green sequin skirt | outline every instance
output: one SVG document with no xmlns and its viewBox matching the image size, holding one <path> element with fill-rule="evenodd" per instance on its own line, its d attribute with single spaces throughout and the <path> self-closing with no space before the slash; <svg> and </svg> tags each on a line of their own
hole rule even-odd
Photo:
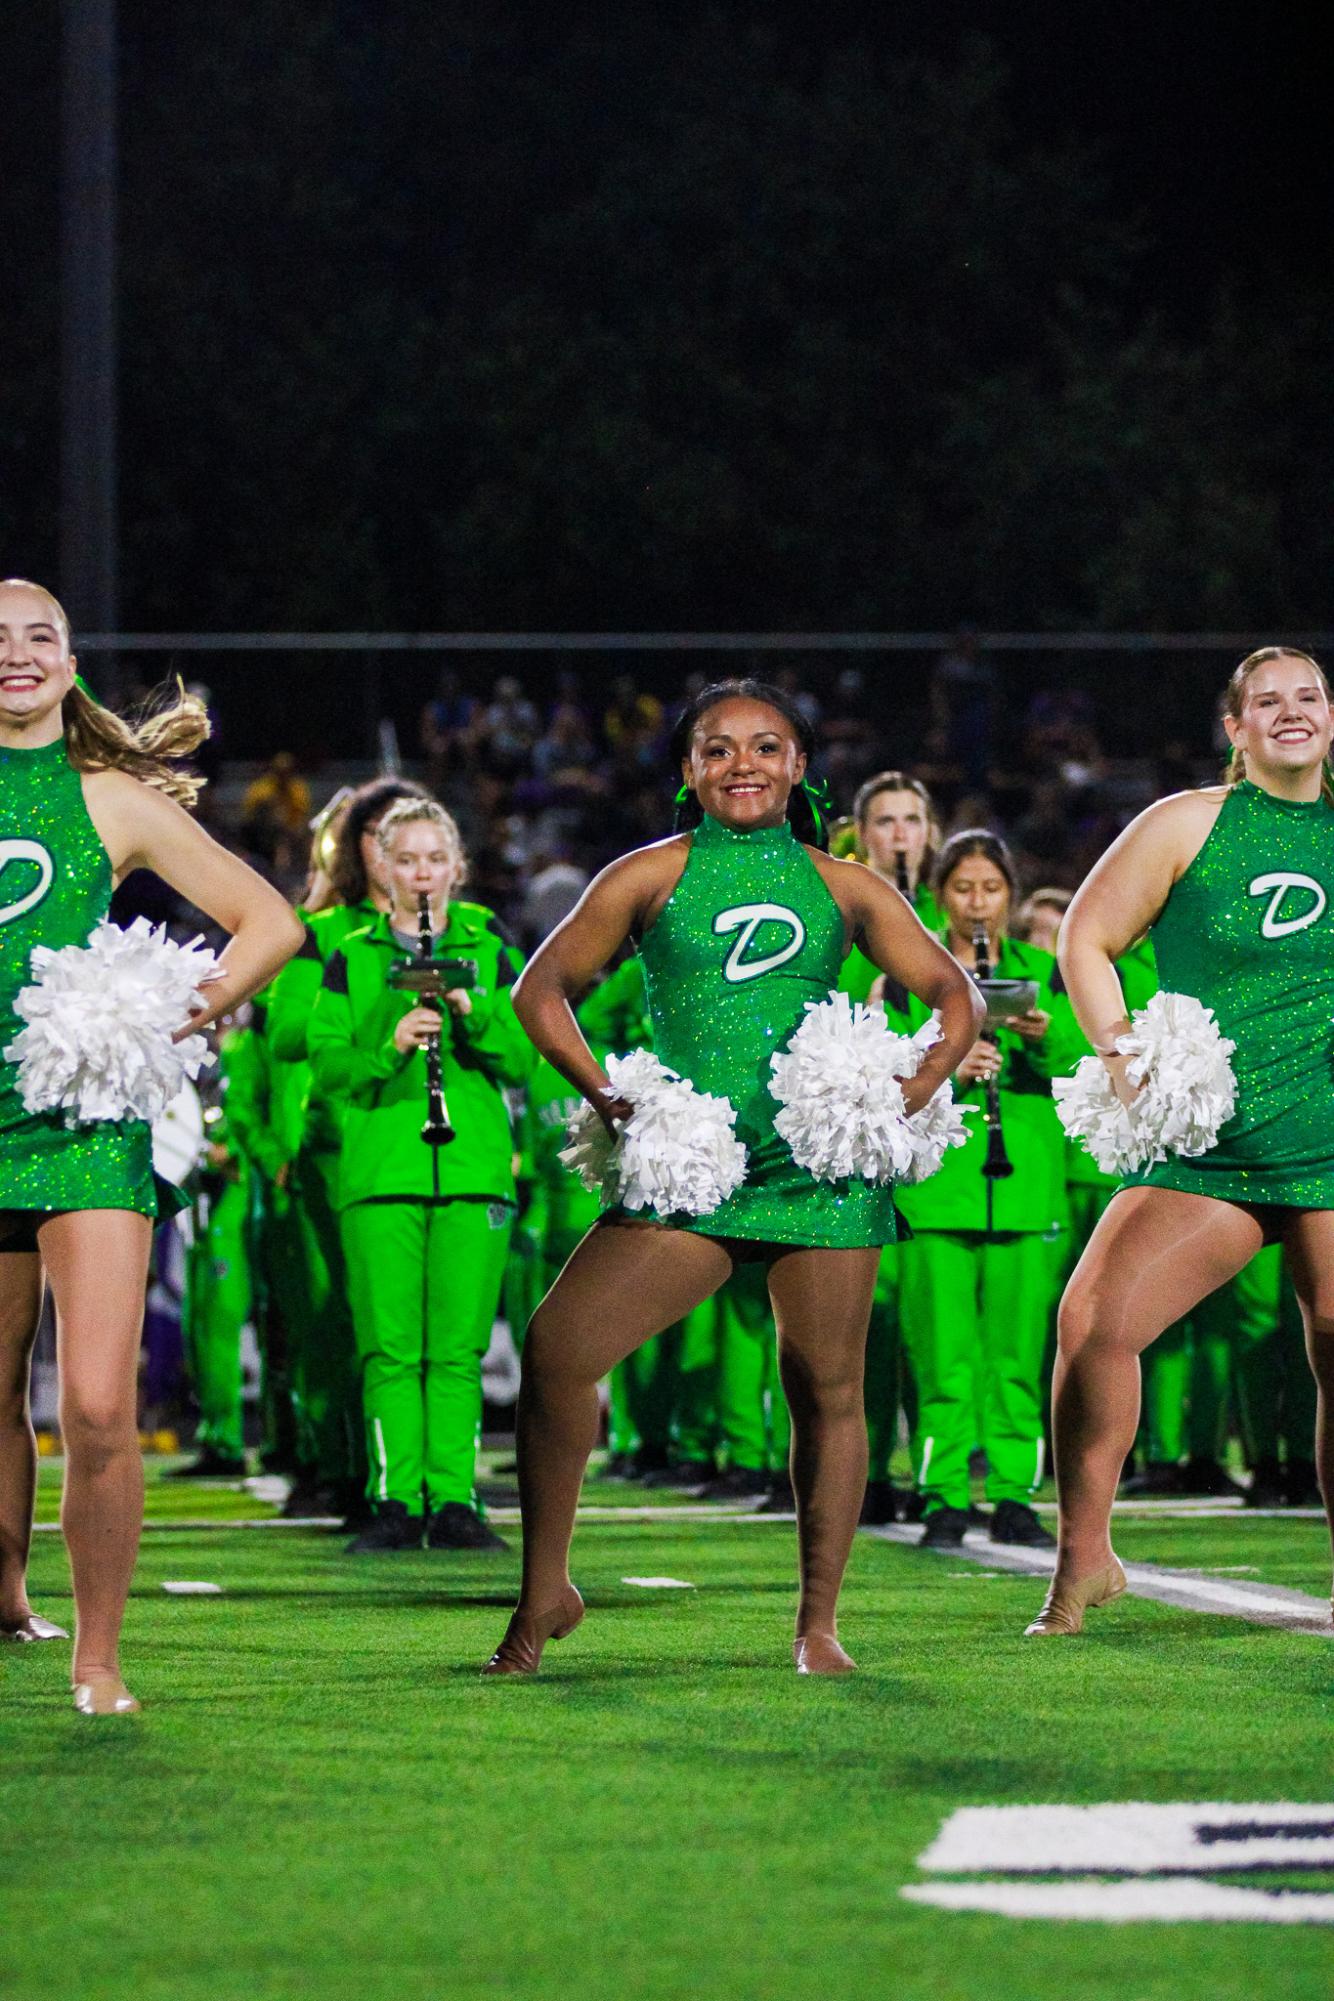
<svg viewBox="0 0 1334 2001">
<path fill-rule="evenodd" d="M 751 1148 L 746 1181 L 716 1209 L 704 1216 L 660 1215 L 653 1211 L 639 1212 L 666 1225 L 711 1237 L 788 1244 L 800 1247 L 836 1249 L 873 1248 L 897 1242 L 906 1232 L 895 1208 L 892 1187 L 875 1184 L 858 1177 L 829 1182 L 818 1180 L 795 1162 L 785 1143 L 775 1134 Z"/>
<path fill-rule="evenodd" d="M 0 1116 L 0 1210 L 54 1212 L 100 1209 L 126 1209 L 163 1220 L 183 1205 L 179 1193 L 153 1176 L 150 1127 L 142 1120 L 109 1121 L 70 1130 L 59 1113 L 12 1112 L 17 1099 L 4 1108 L 11 1116 Z"/>
</svg>

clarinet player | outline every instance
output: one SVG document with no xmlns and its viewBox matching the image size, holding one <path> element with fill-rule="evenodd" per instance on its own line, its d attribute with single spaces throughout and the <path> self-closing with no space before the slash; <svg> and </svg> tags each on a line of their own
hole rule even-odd
<svg viewBox="0 0 1334 2001">
<path fill-rule="evenodd" d="M 432 800 L 404 799 L 387 811 L 377 830 L 392 907 L 346 939 L 330 958 L 310 1021 L 309 1050 L 316 1083 L 337 1105 L 343 1129 L 337 1201 L 363 1389 L 372 1518 L 348 1552 L 376 1555 L 408 1548 L 461 1549 L 502 1547 L 481 1513 L 475 1489 L 475 1448 L 481 1413 L 481 1367 L 500 1293 L 515 1207 L 511 1132 L 504 1091 L 527 1081 L 536 1057 L 513 1012 L 509 991 L 523 964 L 491 910 L 456 899 L 467 861 L 453 818 Z M 438 982 L 422 977 L 432 962 L 440 962 Z"/>
<path fill-rule="evenodd" d="M 979 1444 L 986 1453 L 990 1537 L 998 1542 L 1047 1547 L 1052 1541 L 1030 1504 L 1044 1473 L 1041 1382 L 1066 1210 L 1063 1137 L 1051 1093 L 1051 1079 L 1072 1069 L 1081 1047 L 1069 1002 L 1053 989 L 1054 958 L 1007 935 L 1018 892 L 1014 864 L 1004 843 L 988 830 L 970 829 L 951 837 L 938 856 L 933 878 L 947 949 L 969 973 L 1020 984 L 1010 1014 L 988 1025 L 954 1075 L 956 1097 L 976 1108 L 967 1145 L 951 1151 L 932 1180 L 897 1192 L 913 1235 L 899 1247 L 900 1309 L 907 1355 L 918 1388 L 912 1463 L 928 1548 L 958 1546 L 969 1523 L 969 1456 Z M 917 1029 L 927 1016 L 918 1002 L 900 1013 L 890 1007 L 892 1025 Z"/>
</svg>

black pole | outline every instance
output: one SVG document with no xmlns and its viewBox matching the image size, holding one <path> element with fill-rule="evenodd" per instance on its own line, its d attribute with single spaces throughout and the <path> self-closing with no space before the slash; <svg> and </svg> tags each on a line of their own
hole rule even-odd
<svg viewBox="0 0 1334 2001">
<path fill-rule="evenodd" d="M 62 44 L 62 486 L 60 595 L 77 630 L 118 630 L 117 521 L 116 272 L 116 0 L 64 0 Z M 111 693 L 104 682 L 116 679 L 115 662 L 99 663 L 99 692 Z"/>
</svg>

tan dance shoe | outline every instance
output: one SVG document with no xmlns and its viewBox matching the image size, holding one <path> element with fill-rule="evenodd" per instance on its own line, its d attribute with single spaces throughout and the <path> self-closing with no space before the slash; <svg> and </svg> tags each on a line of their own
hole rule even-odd
<svg viewBox="0 0 1334 2001">
<path fill-rule="evenodd" d="M 1074 1584 L 1064 1585 L 1053 1581 L 1039 1615 L 1025 1630 L 1025 1636 L 1068 1636 L 1077 1634 L 1082 1630 L 1085 1610 L 1109 1603 L 1126 1590 L 1126 1575 L 1118 1559 L 1114 1555 L 1108 1565 Z"/>
<path fill-rule="evenodd" d="M 819 1675 L 837 1675 L 855 1672 L 856 1664 L 832 1634 L 813 1633 L 799 1636 L 793 1642 L 794 1663 L 798 1674 Z"/>
<path fill-rule="evenodd" d="M 548 1639 L 560 1640 L 566 1637 L 578 1626 L 584 1615 L 583 1601 L 573 1585 L 569 1585 L 554 1608 L 539 1616 L 533 1616 L 516 1610 L 498 1649 L 481 1671 L 485 1675 L 534 1675 L 538 1672 L 543 1648 Z"/>
<path fill-rule="evenodd" d="M 70 1636 L 66 1630 L 34 1613 L 29 1613 L 15 1625 L 0 1625 L 0 1642 L 29 1643 L 58 1640 L 68 1640 Z"/>
<path fill-rule="evenodd" d="M 74 1707 L 78 1713 L 88 1716 L 107 1716 L 137 1713 L 141 1708 L 139 1701 L 131 1695 L 118 1675 L 103 1674 L 74 1686 Z"/>
</svg>

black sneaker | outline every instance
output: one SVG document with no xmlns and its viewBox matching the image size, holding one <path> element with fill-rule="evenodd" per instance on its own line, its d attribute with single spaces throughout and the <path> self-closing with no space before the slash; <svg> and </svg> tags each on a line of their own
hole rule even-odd
<svg viewBox="0 0 1334 2001">
<path fill-rule="evenodd" d="M 990 1525 L 990 1538 L 993 1542 L 1035 1548 L 1055 1548 L 1058 1540 L 1043 1525 L 1032 1507 L 1009 1499 L 996 1503 Z"/>
<path fill-rule="evenodd" d="M 1291 1458 L 1287 1462 L 1284 1475 L 1284 1502 L 1289 1507 L 1305 1507 L 1320 1506 L 1322 1501 L 1315 1464 L 1312 1460 Z"/>
<path fill-rule="evenodd" d="M 1119 1488 L 1123 1498 L 1156 1498 L 1180 1495 L 1182 1491 L 1179 1468 L 1175 1462 L 1148 1460 L 1141 1471 L 1123 1478 Z"/>
<path fill-rule="evenodd" d="M 786 1514 L 795 1512 L 795 1495 L 789 1472 L 785 1471 L 769 1475 L 768 1490 L 763 1500 L 758 1503 L 755 1512 L 763 1514 Z"/>
<path fill-rule="evenodd" d="M 1179 1492 L 1191 1496 L 1224 1497 L 1244 1498 L 1245 1488 L 1230 1476 L 1218 1460 L 1211 1456 L 1194 1456 L 1187 1459 L 1179 1474 Z"/>
<path fill-rule="evenodd" d="M 508 1546 L 490 1527 L 475 1509 L 465 1504 L 447 1503 L 430 1515 L 426 1530 L 426 1547 L 433 1550 L 448 1549 L 505 1550 Z"/>
<path fill-rule="evenodd" d="M 640 1477 L 640 1484 L 647 1488 L 675 1488 L 688 1489 L 701 1487 L 714 1479 L 716 1470 L 712 1462 L 704 1460 L 674 1461 L 664 1468 L 648 1472 Z"/>
<path fill-rule="evenodd" d="M 968 1510 L 941 1506 L 933 1509 L 925 1514 L 923 1533 L 918 1546 L 928 1548 L 956 1548 L 962 1545 L 965 1533 L 969 1526 Z"/>
<path fill-rule="evenodd" d="M 733 1466 L 706 1483 L 700 1497 L 707 1500 L 733 1500 L 751 1497 L 758 1499 L 766 1495 L 769 1487 L 769 1476 L 763 1470 Z"/>
<path fill-rule="evenodd" d="M 341 1518 L 346 1510 L 346 1497 L 342 1489 L 334 1482 L 316 1480 L 308 1477 L 299 1479 L 290 1491 L 281 1512 L 285 1519 Z"/>
<path fill-rule="evenodd" d="M 1251 1483 L 1247 1490 L 1244 1504 L 1247 1508 L 1260 1509 L 1276 1509 L 1284 1506 L 1284 1470 L 1277 1458 L 1261 1458 L 1253 1469 Z"/>
<path fill-rule="evenodd" d="M 404 1503 L 385 1501 L 377 1504 L 374 1514 L 365 1529 L 346 1545 L 346 1554 L 378 1553 L 421 1548 L 425 1521 L 421 1515 L 410 1515 Z"/>
<path fill-rule="evenodd" d="M 205 1447 L 195 1460 L 167 1471 L 162 1476 L 165 1481 L 244 1477 L 248 1471 L 244 1457 L 220 1454 Z"/>
<path fill-rule="evenodd" d="M 859 1517 L 860 1523 L 864 1525 L 884 1525 L 894 1523 L 899 1519 L 903 1498 L 891 1481 L 868 1481 Z"/>
</svg>

